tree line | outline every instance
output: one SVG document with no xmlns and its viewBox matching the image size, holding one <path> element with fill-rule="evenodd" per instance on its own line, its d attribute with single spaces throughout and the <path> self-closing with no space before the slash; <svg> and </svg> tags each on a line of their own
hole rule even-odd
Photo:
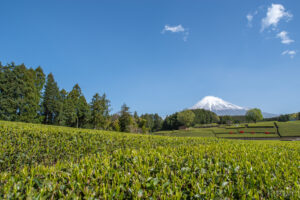
<svg viewBox="0 0 300 200">
<path fill-rule="evenodd" d="M 199 125 L 206 124 L 218 123 L 220 122 L 220 118 L 213 112 L 207 110 L 201 109 L 195 109 L 193 110 L 186 110 L 179 112 L 177 112 L 171 115 L 167 116 L 163 122 L 162 127 L 163 130 L 175 130 L 180 128 L 181 127 L 191 127 L 191 126 L 195 127 Z"/>
<path fill-rule="evenodd" d="M 74 127 L 79 128 L 86 128 L 127 132 L 144 133 L 153 132 L 161 130 L 175 130 L 181 127 L 200 127 L 204 124 L 213 124 L 211 123 L 226 124 L 248 122 L 252 121 L 254 122 L 264 120 L 259 109 L 250 109 L 245 116 L 218 116 L 213 112 L 201 109 L 180 111 L 168 116 L 164 119 L 157 114 L 143 114 L 139 116 L 137 112 L 131 113 L 129 108 L 126 104 L 122 105 L 120 112 L 114 114 L 110 114 L 111 110 L 110 102 L 105 93 L 101 95 L 97 92 L 88 103 L 79 85 L 75 84 L 71 91 L 67 91 L 59 88 L 52 73 L 45 75 L 41 67 L 37 67 L 36 69 L 28 68 L 23 64 L 19 65 L 13 63 L 3 66 L 0 62 L 0 120 L 15 121 Z M 291 115 L 282 115 L 276 118 L 271 120 L 286 121 L 293 119 L 300 119 L 300 113 L 296 113 Z"/>
<path fill-rule="evenodd" d="M 80 128 L 87 128 L 127 132 L 131 132 L 146 133 L 160 130 L 162 126 L 163 120 L 158 114 L 144 114 L 139 116 L 135 111 L 133 115 L 126 104 L 122 105 L 120 112 L 110 115 L 111 107 L 110 102 L 105 93 L 101 95 L 97 92 L 88 103 L 79 85 L 75 84 L 71 91 L 67 92 L 65 89 L 60 89 L 52 73 L 45 75 L 41 67 L 37 67 L 36 69 L 28 68 L 23 64 L 19 65 L 12 64 L 2 65 L 0 62 L 0 120 L 15 121 L 65 126 Z"/>
</svg>

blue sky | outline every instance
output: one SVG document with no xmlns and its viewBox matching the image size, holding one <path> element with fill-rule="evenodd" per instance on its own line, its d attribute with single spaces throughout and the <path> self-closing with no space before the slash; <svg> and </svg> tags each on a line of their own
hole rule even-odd
<svg viewBox="0 0 300 200">
<path fill-rule="evenodd" d="M 300 48 L 299 44 L 300 22 L 300 1 L 296 0 L 273 1 L 265 0 L 210 0 L 186 1 L 178 0 L 166 1 L 156 0 L 117 1 L 75 0 L 27 1 L 4 0 L 0 2 L 0 61 L 5 64 L 13 61 L 18 64 L 23 63 L 29 67 L 42 66 L 46 73 L 52 72 L 60 87 L 70 90 L 77 82 L 81 87 L 88 101 L 97 92 L 101 93 L 105 92 L 111 101 L 113 112 L 117 112 L 123 103 L 129 104 L 132 111 L 136 110 L 140 113 L 158 113 L 164 116 L 191 106 L 207 95 L 213 95 L 235 104 L 248 107 L 260 107 L 264 112 L 277 113 L 288 113 L 300 111 L 300 77 Z"/>
</svg>

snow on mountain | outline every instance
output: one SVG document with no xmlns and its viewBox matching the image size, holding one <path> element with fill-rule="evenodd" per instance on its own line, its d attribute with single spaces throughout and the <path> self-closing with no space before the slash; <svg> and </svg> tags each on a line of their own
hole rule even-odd
<svg viewBox="0 0 300 200">
<path fill-rule="evenodd" d="M 218 111 L 221 110 L 236 109 L 241 110 L 245 109 L 241 107 L 230 103 L 225 101 L 220 98 L 212 96 L 206 96 L 200 101 L 191 108 L 194 109 L 200 108 L 212 111 L 214 110 Z"/>
<path fill-rule="evenodd" d="M 211 111 L 217 114 L 218 115 L 232 115 L 230 116 L 239 115 L 245 115 L 247 111 L 249 108 L 238 106 L 223 100 L 220 98 L 212 96 L 207 96 L 190 108 L 193 109 L 203 109 Z M 263 113 L 264 117 L 267 118 L 276 116 L 276 115 L 268 113 Z"/>
</svg>

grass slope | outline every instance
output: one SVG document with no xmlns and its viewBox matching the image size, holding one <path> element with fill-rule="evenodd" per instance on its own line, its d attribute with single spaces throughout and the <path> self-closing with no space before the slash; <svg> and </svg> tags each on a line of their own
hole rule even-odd
<svg viewBox="0 0 300 200">
<path fill-rule="evenodd" d="M 279 129 L 280 134 L 284 136 L 300 136 L 300 121 L 298 120 L 299 121 L 282 122 L 277 122 Z"/>
<path fill-rule="evenodd" d="M 217 139 L 213 137 L 202 138 L 188 137 L 167 137 L 131 134 L 40 125 L 6 122 L 0 122 L 0 199 L 297 199 L 300 195 L 300 175 L 299 171 L 300 161 L 300 142 L 275 142 L 237 141 Z"/>
<path fill-rule="evenodd" d="M 274 122 L 260 122 L 254 123 L 247 124 L 249 128 L 245 128 L 244 124 L 237 126 L 222 127 L 218 128 L 217 127 L 211 128 L 190 128 L 186 130 L 162 131 L 156 132 L 152 134 L 157 135 L 169 136 L 186 137 L 215 137 L 213 136 L 222 137 L 280 137 L 277 133 L 276 126 L 275 128 Z M 300 136 L 300 121 L 292 121 L 290 122 L 277 122 L 281 136 L 285 137 L 292 136 Z M 240 131 L 245 132 L 241 134 Z M 267 131 L 270 134 L 266 134 Z"/>
</svg>

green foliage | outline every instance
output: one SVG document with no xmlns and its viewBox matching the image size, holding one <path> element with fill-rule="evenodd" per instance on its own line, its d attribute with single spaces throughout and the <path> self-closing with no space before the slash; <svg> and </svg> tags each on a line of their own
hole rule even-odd
<svg viewBox="0 0 300 200">
<path fill-rule="evenodd" d="M 263 116 L 261 110 L 257 108 L 252 109 L 248 110 L 246 114 L 246 118 L 249 122 L 252 121 L 256 123 L 258 121 L 263 120 Z"/>
<path fill-rule="evenodd" d="M 191 111 L 194 115 L 194 120 L 188 125 L 190 126 L 194 126 L 197 124 L 210 124 L 219 122 L 220 118 L 214 113 L 213 112 L 202 109 L 195 109 L 193 110 L 188 110 Z M 175 130 L 184 125 L 183 121 L 179 121 L 178 118 L 178 114 L 180 113 L 175 113 L 171 115 L 166 117 L 162 124 L 162 130 Z"/>
<path fill-rule="evenodd" d="M 131 115 L 129 111 L 129 107 L 125 104 L 123 104 L 121 108 L 119 120 L 120 131 L 125 132 L 130 132 L 130 126 L 133 122 L 133 120 Z"/>
<path fill-rule="evenodd" d="M 145 114 L 141 115 L 141 120 L 142 118 L 145 122 L 145 128 L 143 128 L 144 130 L 147 129 L 151 131 L 149 132 L 154 132 L 160 130 L 162 127 L 163 119 L 157 114 Z M 139 126 L 142 127 L 142 126 L 143 125 Z"/>
<path fill-rule="evenodd" d="M 92 101 L 90 106 L 91 108 L 91 121 L 93 125 L 93 128 L 98 129 L 102 129 L 107 130 L 110 122 L 109 116 L 110 108 L 110 101 L 107 99 L 105 94 L 104 94 L 101 96 L 97 93 L 93 96 Z"/>
<path fill-rule="evenodd" d="M 162 126 L 162 130 L 177 130 L 180 126 L 184 125 L 182 123 L 178 121 L 177 117 L 178 113 L 177 112 L 171 115 L 166 117 L 164 121 Z"/>
<path fill-rule="evenodd" d="M 62 89 L 59 93 L 59 99 L 58 104 L 59 108 L 58 115 L 57 115 L 55 124 L 60 125 L 66 125 L 67 118 L 66 114 L 67 98 L 68 94 L 66 90 Z"/>
<path fill-rule="evenodd" d="M 279 137 L 274 122 L 259 122 L 257 123 L 247 124 L 229 125 L 225 125 L 213 126 L 213 124 L 209 126 L 203 125 L 197 128 L 190 128 L 186 130 L 164 131 L 160 131 L 153 133 L 156 135 L 170 136 L 183 137 L 215 137 L 213 136 L 220 137 L 239 137 L 243 138 L 248 137 L 255 137 L 253 138 L 262 137 Z M 300 121 L 291 121 L 287 122 L 276 122 L 279 127 L 279 132 L 282 137 L 296 136 L 300 136 Z M 244 131 L 241 135 L 240 131 Z M 267 131 L 270 134 L 266 134 Z"/>
<path fill-rule="evenodd" d="M 7 122 L 0 122 L 0 199 L 7 199 L 146 199 L 299 199 L 300 193 L 299 187 L 300 173 L 298 173 L 300 164 L 299 156 L 300 148 L 299 144 L 294 142 L 266 142 L 225 140 L 213 138 L 190 138 L 168 137 L 141 135 L 82 129 Z"/>
<path fill-rule="evenodd" d="M 0 62 L 0 120 L 17 121 L 49 124 L 67 126 L 81 128 L 90 128 L 108 130 L 112 130 L 128 132 L 142 133 L 157 131 L 161 129 L 163 120 L 158 114 L 145 114 L 140 118 L 136 112 L 133 117 L 129 112 L 122 110 L 120 118 L 111 121 L 110 110 L 110 102 L 104 93 L 101 97 L 98 93 L 93 97 L 91 102 L 87 103 L 79 85 L 77 83 L 69 93 L 65 89 L 60 90 L 54 79 L 53 73 L 48 74 L 46 85 L 45 82 L 45 76 L 41 67 L 34 69 L 26 68 L 24 64 L 16 65 L 13 63 L 3 66 Z"/>
<path fill-rule="evenodd" d="M 290 121 L 288 122 L 276 122 L 279 128 L 279 131 L 282 136 L 300 136 L 300 121 Z"/>
<path fill-rule="evenodd" d="M 281 122 L 286 122 L 290 120 L 290 116 L 287 114 L 285 115 L 281 115 L 278 117 L 278 121 Z"/>
<path fill-rule="evenodd" d="M 191 110 L 195 115 L 194 122 L 193 120 L 193 125 L 198 124 L 208 124 L 215 123 L 219 122 L 220 119 L 219 118 L 216 114 L 210 111 L 202 109 L 193 109 L 195 110 Z"/>
<path fill-rule="evenodd" d="M 42 90 L 45 80 L 45 76 L 41 68 L 39 67 L 35 70 L 31 69 L 27 69 L 24 64 L 18 65 L 12 63 L 5 66 L 0 66 L 0 106 L 0 119 L 7 120 L 15 121 L 34 122 L 40 122 L 39 112 L 41 112 L 40 107 L 41 90 Z"/>
<path fill-rule="evenodd" d="M 233 120 L 232 116 L 220 116 L 220 120 L 219 123 L 222 124 L 232 124 Z"/>
<path fill-rule="evenodd" d="M 194 121 L 195 115 L 191 110 L 184 110 L 186 111 L 179 112 L 177 116 L 178 121 L 183 124 L 183 125 L 187 127 L 191 126 L 192 122 Z"/>
<path fill-rule="evenodd" d="M 109 130 L 120 132 L 119 117 L 120 117 L 119 114 L 115 113 L 117 114 L 113 114 L 110 119 L 111 119 L 110 122 L 109 126 Z"/>
<path fill-rule="evenodd" d="M 43 110 L 44 122 L 46 124 L 55 124 L 56 121 L 59 114 L 60 108 L 60 92 L 56 82 L 55 81 L 53 76 L 51 72 L 47 77 L 47 81 L 45 87 L 42 106 L 43 106 Z"/>
<path fill-rule="evenodd" d="M 77 127 L 77 128 L 86 126 L 89 120 L 90 114 L 90 110 L 89 106 L 86 101 L 86 100 L 81 91 L 81 89 L 77 83 L 73 88 L 71 92 L 68 94 L 66 102 L 66 108 L 67 124 L 68 126 Z"/>
</svg>

